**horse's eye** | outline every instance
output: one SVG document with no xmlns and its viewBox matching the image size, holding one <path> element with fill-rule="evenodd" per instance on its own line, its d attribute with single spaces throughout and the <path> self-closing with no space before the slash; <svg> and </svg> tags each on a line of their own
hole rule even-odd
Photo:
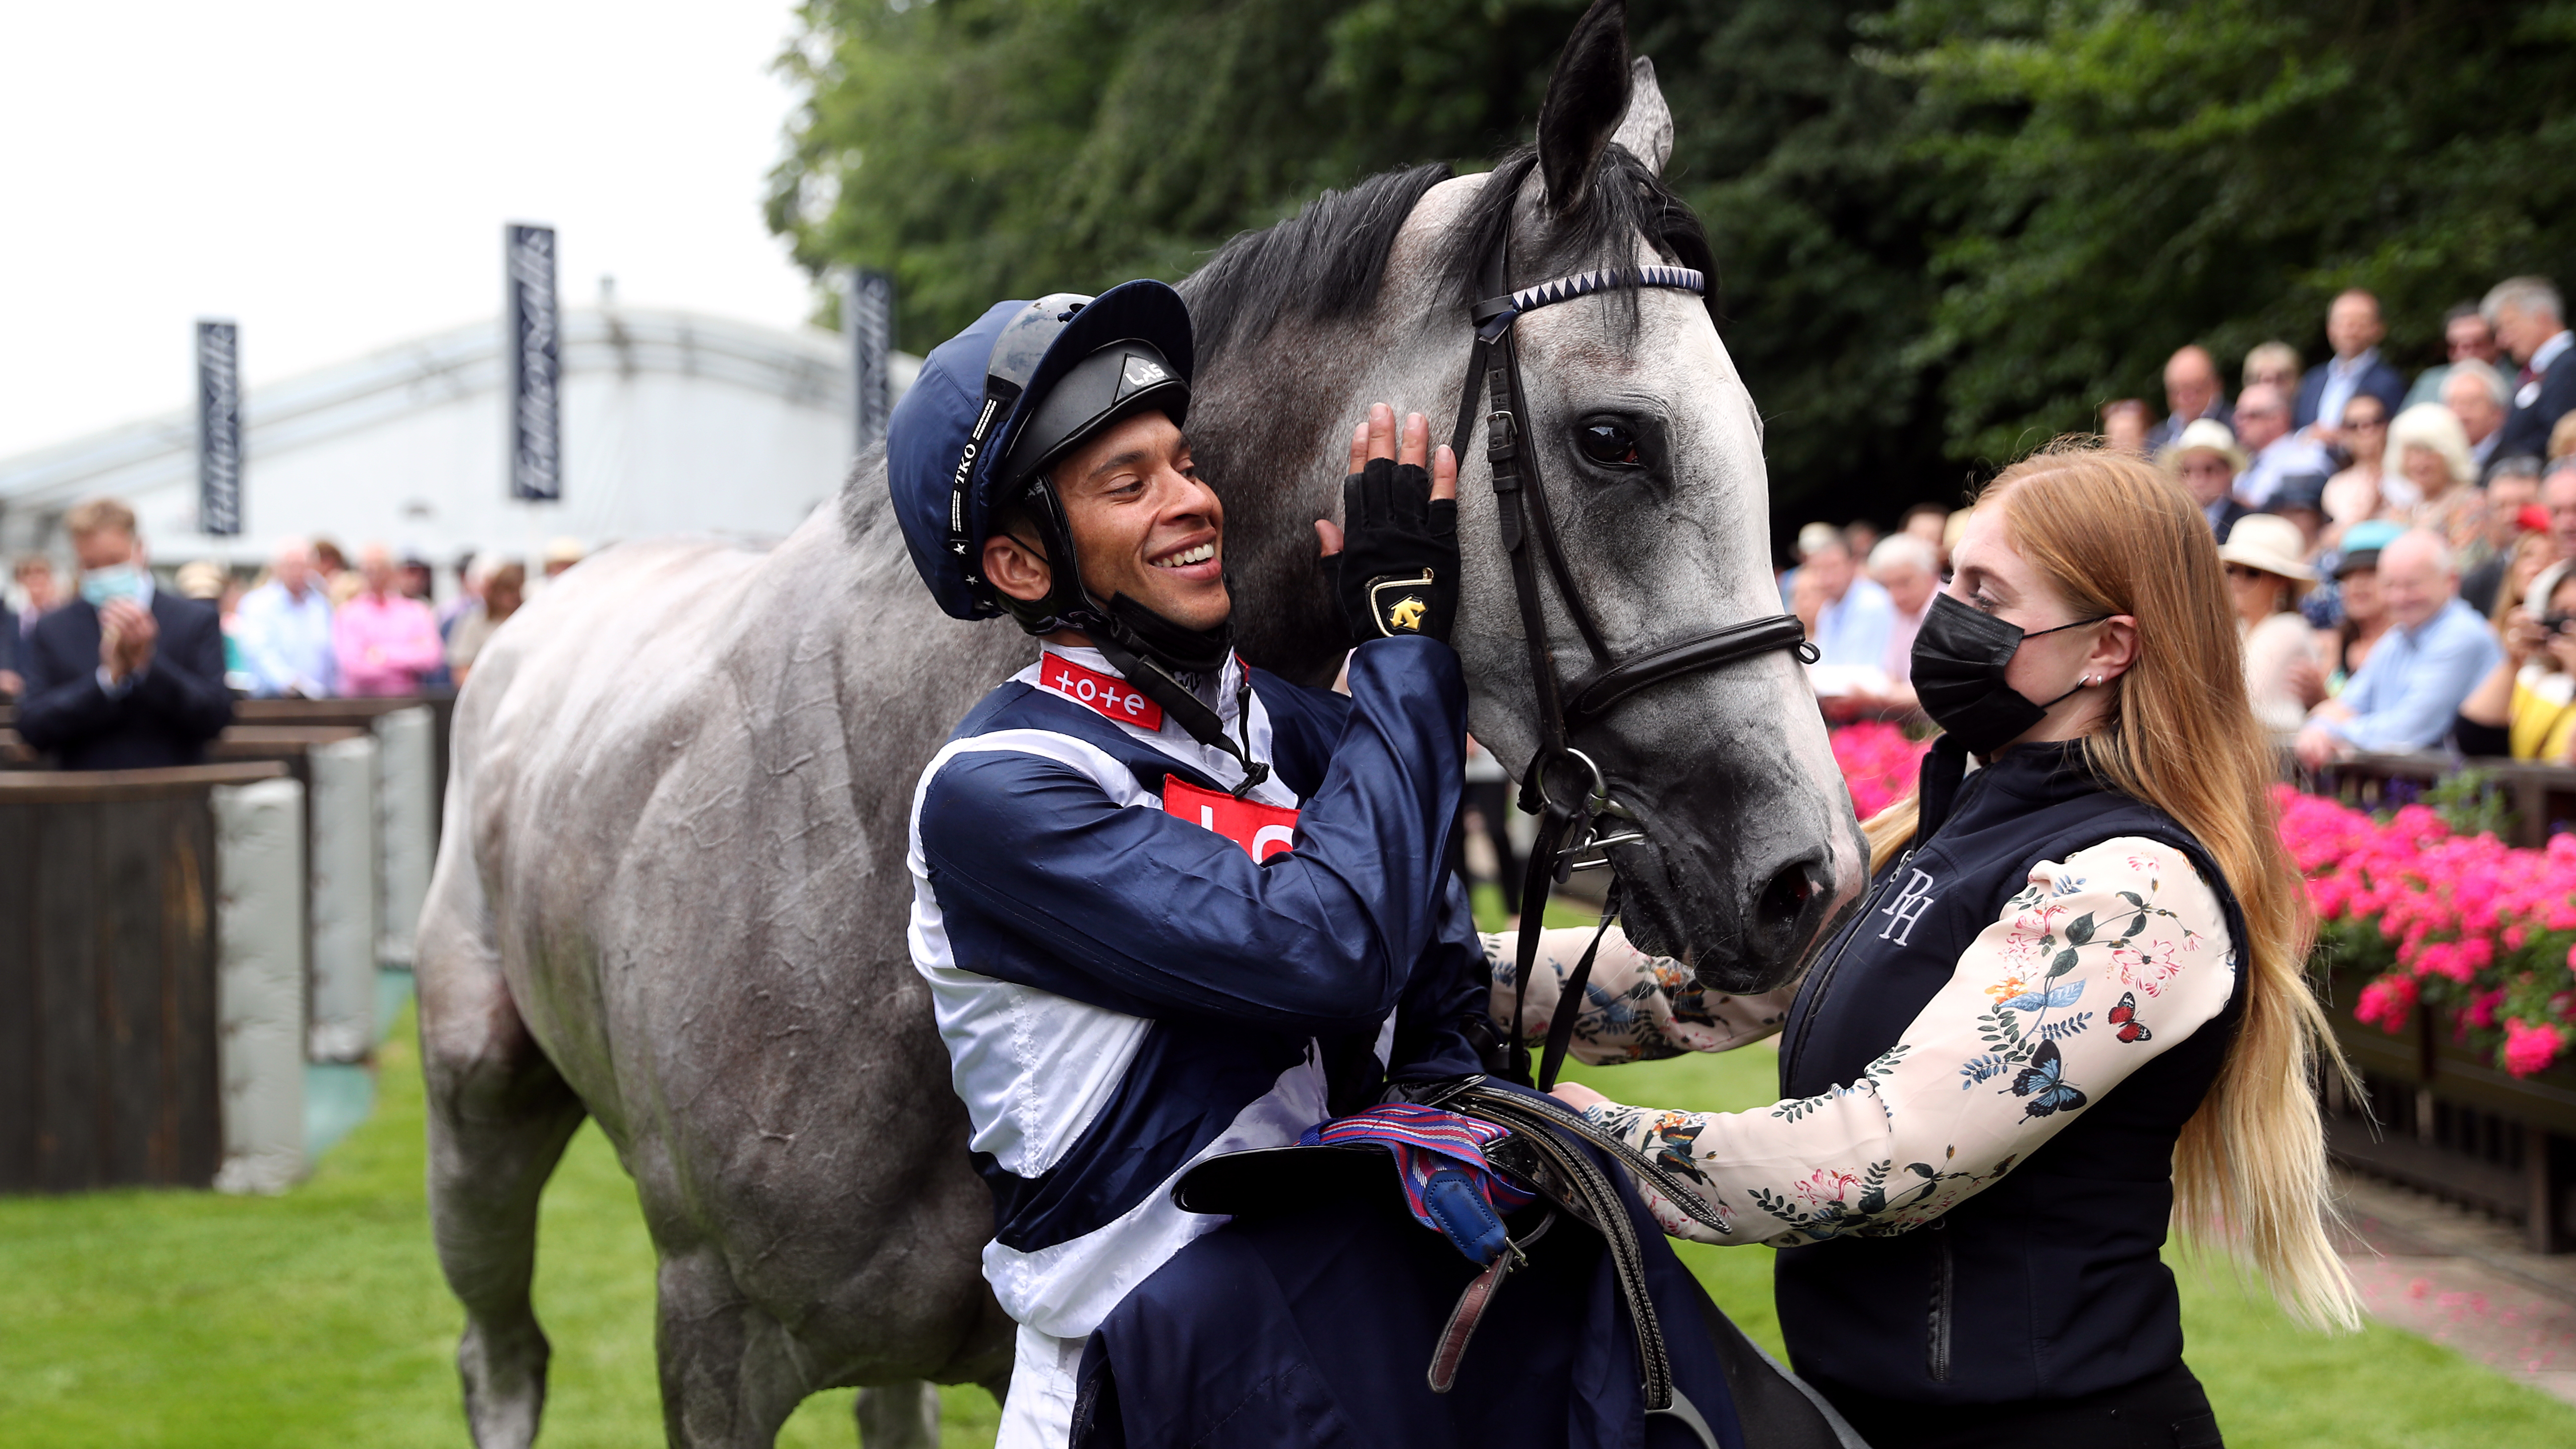
<svg viewBox="0 0 2576 1449">
<path fill-rule="evenodd" d="M 1623 424 L 1609 419 L 1596 418 L 1580 423 L 1575 430 L 1577 445 L 1586 458 L 1601 465 L 1618 468 L 1641 468 L 1644 464 L 1635 434 Z"/>
</svg>

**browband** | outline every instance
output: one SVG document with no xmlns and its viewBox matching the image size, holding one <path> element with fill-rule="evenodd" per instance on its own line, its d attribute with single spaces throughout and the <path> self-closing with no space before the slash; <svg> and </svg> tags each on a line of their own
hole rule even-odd
<svg viewBox="0 0 2576 1449">
<path fill-rule="evenodd" d="M 1471 316 L 1479 328 L 1507 312 L 1515 315 L 1596 292 L 1627 288 L 1662 288 L 1706 295 L 1705 274 L 1692 268 L 1660 265 L 1631 268 L 1608 268 L 1578 273 L 1537 283 L 1504 296 L 1477 302 Z"/>
</svg>

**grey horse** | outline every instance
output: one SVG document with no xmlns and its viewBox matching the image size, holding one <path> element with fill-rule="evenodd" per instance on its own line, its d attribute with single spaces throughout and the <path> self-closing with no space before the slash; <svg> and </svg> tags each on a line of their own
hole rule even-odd
<svg viewBox="0 0 2576 1449">
<path fill-rule="evenodd" d="M 569 573 L 496 637 L 458 703 L 443 842 L 420 934 L 421 1037 L 429 1094 L 430 1196 L 438 1256 L 468 1319 L 458 1354 L 470 1427 L 483 1449 L 529 1445 L 539 1425 L 548 1351 L 529 1299 L 540 1190 L 581 1120 L 596 1119 L 635 1181 L 659 1260 L 657 1351 L 667 1433 L 673 1445 L 766 1445 L 803 1396 L 859 1384 L 861 1432 L 878 1448 L 936 1437 L 935 1383 L 1007 1384 L 1011 1331 L 977 1272 L 991 1201 L 967 1162 L 965 1117 L 905 942 L 907 820 L 917 776 L 956 719 L 1033 653 L 1008 623 L 960 624 L 941 616 L 915 578 L 887 505 L 881 456 L 861 458 L 841 498 L 768 553 L 701 541 L 625 544 Z M 1477 237 L 1509 225 L 1515 285 L 1607 262 L 1669 261 L 1705 243 L 1657 178 L 1673 131 L 1650 69 L 1578 30 L 1553 82 L 1535 150 L 1482 177 L 1425 168 L 1376 177 L 1227 248 L 1185 286 L 1203 337 L 1191 437 L 1226 503 L 1244 653 L 1298 680 L 1329 680 L 1340 634 L 1314 570 L 1312 520 L 1334 513 L 1349 424 L 1379 398 L 1445 418 L 1456 409 L 1468 346 L 1466 258 Z M 1531 442 L 1579 583 L 1622 652 L 1776 612 L 1759 416 L 1698 298 L 1632 290 L 1535 312 L 1521 324 Z M 1583 737 L 1649 837 L 1616 851 L 1632 935 L 1722 990 L 1756 992 L 1786 981 L 1862 885 L 1865 854 L 1809 689 L 1792 658 L 1776 653 L 1653 686 Z M 1479 445 L 1469 448 L 1459 507 L 1466 557 L 1458 635 L 1476 736 L 1514 767 L 1535 748 L 1532 686 Z M 1641 441 L 1649 467 L 1613 473 L 1585 459 L 1577 433 L 1605 419 Z M 1559 614 L 1563 669 L 1579 676 L 1586 660 Z"/>
</svg>

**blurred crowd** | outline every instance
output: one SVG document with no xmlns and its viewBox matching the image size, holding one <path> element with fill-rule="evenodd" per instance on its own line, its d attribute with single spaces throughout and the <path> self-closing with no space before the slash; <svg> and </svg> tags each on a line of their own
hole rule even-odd
<svg viewBox="0 0 2576 1449">
<path fill-rule="evenodd" d="M 2258 716 L 2311 768 L 2354 753 L 2454 749 L 2462 755 L 2576 764 L 2576 357 L 2560 294 L 2547 279 L 2519 276 L 2445 316 L 2445 361 L 2410 379 L 2379 355 L 2385 327 L 2377 298 L 2357 289 L 2333 298 L 2324 324 L 2331 355 L 2310 367 L 2287 343 L 2263 342 L 2244 355 L 2233 399 L 2216 359 L 2204 346 L 2184 346 L 2165 365 L 2163 416 L 2142 399 L 2115 399 L 2100 411 L 2104 444 L 2154 459 L 2206 513 L 2243 631 L 2246 680 Z M 1902 715 L 1915 706 L 1906 678 L 1913 640 L 1966 515 L 1928 502 L 1909 510 L 1892 536 L 1866 522 L 1802 527 L 1781 590 L 1820 654 L 1810 671 L 1831 716 Z"/>
<path fill-rule="evenodd" d="M 2379 355 L 2385 327 L 2377 298 L 2357 289 L 2333 298 L 2324 323 L 2331 355 L 2309 367 L 2289 344 L 2266 341 L 2245 353 L 2232 399 L 2216 357 L 2198 344 L 2179 349 L 2165 365 L 2163 416 L 2142 399 L 2115 399 L 2100 412 L 2104 444 L 2154 459 L 2207 515 L 2240 617 L 2248 689 L 2258 715 L 2312 768 L 2356 751 L 2411 752 L 2450 746 L 2465 755 L 2576 763 L 2576 344 L 2554 285 L 2519 276 L 2445 317 L 2446 361 L 2410 379 Z M 427 557 L 368 542 L 352 558 L 330 540 L 284 539 L 256 572 L 202 560 L 156 572 L 125 504 L 96 498 L 65 516 L 77 568 L 67 580 L 47 555 L 19 559 L 0 619 L 0 694 L 18 698 L 18 733 L 71 768 L 191 762 L 230 716 L 229 698 L 409 695 L 461 686 L 485 644 L 537 586 L 581 560 L 576 540 L 549 544 L 532 581 L 523 562 L 483 553 L 455 559 L 444 599 Z M 1780 589 L 1819 655 L 1810 672 L 1830 716 L 1908 714 L 1911 647 L 1967 515 L 1923 502 L 1884 535 L 1870 522 L 1805 525 Z"/>
<path fill-rule="evenodd" d="M 16 701 L 15 729 L 27 744 L 67 768 L 135 768 L 194 763 L 230 719 L 235 697 L 326 699 L 417 695 L 461 687 L 481 650 L 537 586 L 581 561 L 583 547 L 561 538 L 546 546 L 534 582 L 524 562 L 492 553 L 469 553 L 453 561 L 447 597 L 438 597 L 439 572 L 421 552 L 369 541 L 350 555 L 329 539 L 288 538 L 276 544 L 265 567 L 245 570 L 203 559 L 168 565 L 149 559 L 130 506 L 101 497 L 78 504 L 63 519 L 73 558 L 67 572 L 44 553 L 18 558 L 0 615 L 0 695 Z"/>
</svg>

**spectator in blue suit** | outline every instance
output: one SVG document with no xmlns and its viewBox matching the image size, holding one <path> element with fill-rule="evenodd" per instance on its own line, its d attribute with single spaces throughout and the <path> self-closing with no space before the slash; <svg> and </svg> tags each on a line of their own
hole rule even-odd
<svg viewBox="0 0 2576 1449">
<path fill-rule="evenodd" d="M 2563 306 L 2557 289 L 2543 277 L 2515 277 L 2495 286 L 2481 306 L 2519 371 L 2511 410 L 2495 455 L 2547 457 L 2549 437 L 2558 420 L 2576 406 L 2576 363 L 2568 360 L 2576 339 L 2563 322 Z"/>
<path fill-rule="evenodd" d="M 2382 359 L 2376 348 L 2385 331 L 2377 298 L 2367 290 L 2350 289 L 2337 296 L 2330 306 L 2326 330 L 2333 357 L 2308 371 L 2300 383 L 2292 425 L 2324 443 L 2335 443 L 2345 404 L 2358 393 L 2378 397 L 2392 417 L 2408 389 L 2404 376 Z"/>
<path fill-rule="evenodd" d="M 224 642 L 215 608 L 157 589 L 145 564 L 131 509 L 113 500 L 95 499 L 73 507 L 65 521 L 82 568 L 78 596 L 45 616 L 29 638 L 22 670 L 27 684 L 16 727 L 30 746 L 54 755 L 68 769 L 135 769 L 200 763 L 206 745 L 232 721 L 232 700 L 224 684 Z"/>
</svg>

